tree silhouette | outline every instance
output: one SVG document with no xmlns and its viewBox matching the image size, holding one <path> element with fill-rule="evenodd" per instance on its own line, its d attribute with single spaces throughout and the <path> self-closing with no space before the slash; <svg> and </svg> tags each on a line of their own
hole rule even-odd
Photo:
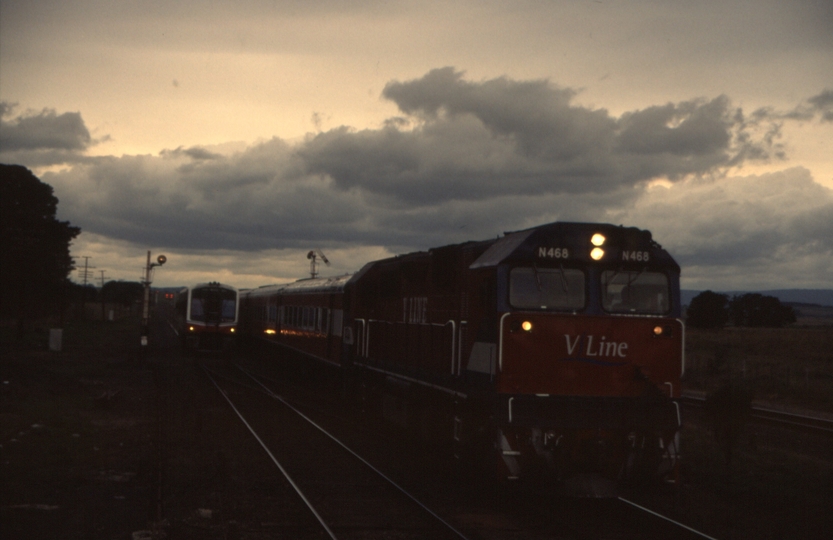
<svg viewBox="0 0 833 540">
<path fill-rule="evenodd" d="M 792 307 L 782 305 L 778 298 L 755 293 L 750 293 L 733 297 L 729 304 L 729 313 L 734 326 L 763 327 L 772 327 L 779 328 L 796 321 L 796 316 Z"/>
<path fill-rule="evenodd" d="M 721 328 L 726 325 L 729 319 L 728 302 L 728 295 L 717 293 L 707 290 L 693 298 L 687 312 L 687 325 L 698 328 Z"/>
<path fill-rule="evenodd" d="M 137 282 L 113 281 L 109 281 L 102 286 L 101 294 L 105 301 L 120 304 L 128 307 L 134 303 L 142 300 L 144 291 L 144 284 Z"/>
<path fill-rule="evenodd" d="M 68 275 L 74 268 L 69 252 L 69 244 L 80 232 L 79 228 L 56 219 L 58 199 L 54 196 L 52 187 L 42 182 L 27 168 L 17 165 L 0 165 L 0 249 L 3 259 L 0 269 L 0 314 L 5 317 L 17 318 L 18 334 L 23 332 L 25 321 L 31 317 L 46 315 L 59 307 L 68 284 Z"/>
</svg>

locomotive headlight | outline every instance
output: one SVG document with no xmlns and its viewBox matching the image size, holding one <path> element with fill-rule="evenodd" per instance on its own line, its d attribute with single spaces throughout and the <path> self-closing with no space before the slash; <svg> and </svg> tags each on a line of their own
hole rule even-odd
<svg viewBox="0 0 833 540">
<path fill-rule="evenodd" d="M 230 332 L 233 333 L 235 332 L 235 328 L 233 326 L 231 329 L 230 327 Z"/>
<path fill-rule="evenodd" d="M 599 247 L 603 245 L 606 240 L 605 236 L 599 233 L 595 233 L 591 238 L 591 241 L 592 245 Z"/>
<path fill-rule="evenodd" d="M 658 326 L 653 327 L 653 334 L 657 337 L 671 337 L 673 333 L 673 329 L 672 326 Z"/>
<path fill-rule="evenodd" d="M 194 331 L 194 327 L 193 326 L 189 326 L 189 331 L 193 332 Z"/>
<path fill-rule="evenodd" d="M 523 331 L 527 333 L 531 332 L 533 328 L 532 322 L 528 320 L 520 320 L 516 319 L 510 323 L 509 327 L 509 331 L 512 333 Z"/>
<path fill-rule="evenodd" d="M 597 261 L 601 259 L 604 255 L 604 253 L 605 253 L 603 249 L 599 247 L 595 247 L 590 253 L 590 255 L 592 259 Z"/>
</svg>

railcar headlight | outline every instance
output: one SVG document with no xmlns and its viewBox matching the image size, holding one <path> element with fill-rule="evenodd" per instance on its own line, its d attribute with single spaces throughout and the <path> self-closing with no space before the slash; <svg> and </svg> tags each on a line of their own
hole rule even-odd
<svg viewBox="0 0 833 540">
<path fill-rule="evenodd" d="M 591 237 L 591 241 L 592 245 L 599 247 L 603 245 L 606 241 L 606 237 L 600 233 L 596 233 Z"/>
<path fill-rule="evenodd" d="M 194 326 L 189 326 L 189 331 L 193 332 L 194 330 Z"/>
<path fill-rule="evenodd" d="M 603 249 L 599 247 L 595 247 L 590 253 L 590 255 L 592 259 L 597 261 L 601 259 L 604 255 L 604 253 L 605 253 Z"/>
<path fill-rule="evenodd" d="M 268 335 L 272 335 L 276 334 L 276 331 L 272 329 L 266 329 L 264 332 Z"/>
<path fill-rule="evenodd" d="M 521 329 L 525 331 L 526 332 L 531 332 L 531 331 L 533 327 L 532 323 L 529 321 L 523 321 L 521 324 Z"/>
<path fill-rule="evenodd" d="M 233 333 L 235 332 L 235 328 L 233 326 L 231 329 L 230 327 L 230 332 Z"/>
</svg>

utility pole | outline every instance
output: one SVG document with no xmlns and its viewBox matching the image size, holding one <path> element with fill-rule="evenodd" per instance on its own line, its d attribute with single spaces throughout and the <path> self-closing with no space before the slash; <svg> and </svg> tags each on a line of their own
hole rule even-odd
<svg viewBox="0 0 833 540">
<path fill-rule="evenodd" d="M 151 250 L 147 251 L 147 262 L 144 271 L 144 277 L 143 281 L 144 289 L 144 294 L 141 333 L 141 345 L 142 353 L 144 356 L 148 343 L 149 309 L 150 287 L 152 280 L 152 268 L 163 265 L 167 260 L 165 255 L 158 255 L 156 263 L 151 263 Z"/>
<path fill-rule="evenodd" d="M 100 297 L 101 305 L 102 321 L 106 321 L 105 312 L 106 308 L 105 303 L 104 293 L 103 289 L 105 281 L 105 270 L 100 270 L 100 283 L 101 291 L 99 295 Z"/>
<path fill-rule="evenodd" d="M 82 279 L 83 283 L 82 293 L 81 312 L 81 318 L 84 318 L 85 307 L 86 297 L 86 288 L 88 281 L 92 276 L 91 270 L 96 267 L 89 266 L 88 262 L 91 257 L 89 256 L 82 256 L 85 260 L 84 268 L 83 270 L 79 270 L 79 274 Z"/>
</svg>

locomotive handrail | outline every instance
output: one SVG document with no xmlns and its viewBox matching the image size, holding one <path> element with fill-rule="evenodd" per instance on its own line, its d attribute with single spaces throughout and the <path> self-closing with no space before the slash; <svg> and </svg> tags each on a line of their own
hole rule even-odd
<svg viewBox="0 0 833 540">
<path fill-rule="evenodd" d="M 455 356 L 456 328 L 456 324 L 454 320 L 449 320 L 442 326 L 444 327 L 450 324 L 452 328 L 451 358 L 451 375 L 455 375 Z"/>
<path fill-rule="evenodd" d="M 367 319 L 367 324 L 365 328 L 364 354 L 364 358 L 369 358 L 370 331 L 371 327 L 371 323 L 376 322 L 378 320 L 371 319 Z"/>
<path fill-rule="evenodd" d="M 500 331 L 499 335 L 498 356 L 498 369 L 502 372 L 503 347 L 504 324 L 503 323 L 505 318 L 513 312 L 505 312 L 501 317 L 499 323 Z"/>
<path fill-rule="evenodd" d="M 449 320 L 445 323 L 411 323 L 420 326 L 443 328 L 451 325 L 452 335 L 450 357 L 451 362 L 450 367 L 450 375 L 460 374 L 461 368 L 461 341 L 458 337 L 457 331 L 457 322 L 453 320 Z M 378 322 L 386 324 L 398 324 L 394 321 L 381 321 L 373 319 L 366 319 L 356 318 L 354 321 L 361 324 L 361 328 L 356 330 L 361 339 L 357 345 L 357 351 L 360 356 L 364 358 L 369 358 L 370 333 L 371 323 Z M 462 325 L 467 323 L 461 320 L 460 327 L 462 331 Z"/>
<path fill-rule="evenodd" d="M 685 322 L 681 319 L 677 319 L 681 326 L 681 344 L 682 342 L 681 349 L 681 370 L 680 377 L 682 378 L 685 373 L 685 359 L 686 361 L 685 352 Z"/>
<path fill-rule="evenodd" d="M 457 341 L 457 366 L 456 375 L 460 376 L 462 369 L 462 353 L 463 331 L 464 325 L 467 325 L 467 321 L 462 321 L 461 319 L 459 330 L 459 338 Z"/>
<path fill-rule="evenodd" d="M 357 318 L 353 320 L 361 324 L 361 328 L 360 332 L 357 328 L 358 341 L 359 340 L 356 346 L 357 351 L 361 357 L 366 357 L 366 354 L 364 352 L 364 346 L 366 339 L 365 335 L 366 321 L 363 319 Z"/>
</svg>

